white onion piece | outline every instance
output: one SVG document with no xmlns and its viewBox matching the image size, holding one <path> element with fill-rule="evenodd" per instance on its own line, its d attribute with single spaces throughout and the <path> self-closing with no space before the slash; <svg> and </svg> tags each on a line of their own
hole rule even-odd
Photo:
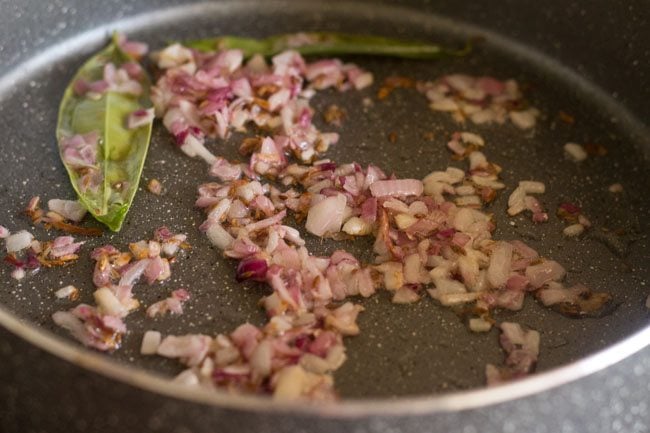
<svg viewBox="0 0 650 433">
<path fill-rule="evenodd" d="M 208 218 L 216 221 L 220 221 L 223 216 L 228 212 L 232 203 L 232 200 L 228 198 L 224 198 L 209 212 L 207 216 Z"/>
<path fill-rule="evenodd" d="M 346 233 L 351 235 L 362 236 L 370 234 L 372 231 L 372 225 L 362 219 L 358 217 L 350 217 L 345 223 L 342 228 L 342 231 Z"/>
<path fill-rule="evenodd" d="M 558 283 L 551 282 L 546 286 L 540 289 L 537 293 L 538 298 L 545 306 L 549 306 L 564 302 L 571 302 L 575 300 L 576 294 L 572 291 L 566 288 L 562 285 Z"/>
<path fill-rule="evenodd" d="M 521 111 L 511 111 L 509 114 L 510 119 L 515 125 L 521 129 L 529 129 L 535 126 L 536 122 L 536 117 L 538 113 L 537 109 L 532 108 L 527 110 Z"/>
<path fill-rule="evenodd" d="M 419 253 L 415 253 L 408 256 L 404 259 L 404 279 L 407 284 L 418 284 L 422 281 L 420 281 L 422 270 L 422 262 Z"/>
<path fill-rule="evenodd" d="M 195 61 L 191 49 L 185 47 L 178 43 L 174 43 L 157 53 L 153 53 L 152 56 L 156 62 L 159 68 L 164 69 L 176 67 Z"/>
<path fill-rule="evenodd" d="M 463 294 L 467 292 L 467 290 L 464 284 L 456 280 L 447 277 L 431 276 L 435 286 L 435 289 L 428 289 L 428 293 L 435 299 L 439 300 L 441 296 L 449 294 Z M 434 273 L 435 269 L 431 271 L 431 275 Z"/>
<path fill-rule="evenodd" d="M 401 263 L 397 262 L 385 262 L 375 267 L 376 270 L 384 274 L 384 287 L 388 290 L 396 290 L 400 288 L 405 284 L 404 280 L 403 267 Z"/>
<path fill-rule="evenodd" d="M 487 332 L 491 330 L 492 324 L 489 322 L 481 318 L 473 318 L 469 320 L 469 328 L 474 332 Z"/>
<path fill-rule="evenodd" d="M 31 244 L 34 238 L 32 234 L 24 230 L 18 232 L 11 235 L 6 238 L 6 249 L 8 253 L 14 253 L 22 250 L 28 248 Z"/>
<path fill-rule="evenodd" d="M 426 176 L 423 180 L 424 184 L 431 182 L 442 182 L 450 184 L 454 184 L 459 182 L 463 180 L 465 176 L 465 172 L 464 171 L 454 167 L 449 167 L 444 171 L 435 171 Z"/>
<path fill-rule="evenodd" d="M 582 214 L 578 215 L 578 222 L 586 228 L 591 227 L 591 223 L 589 219 Z"/>
<path fill-rule="evenodd" d="M 145 271 L 149 265 L 150 259 L 141 259 L 130 266 L 126 272 L 122 276 L 119 282 L 119 286 L 127 286 L 135 284 Z"/>
<path fill-rule="evenodd" d="M 96 303 L 101 312 L 101 313 L 119 317 L 127 316 L 128 310 L 119 300 L 111 289 L 104 287 L 95 291 L 93 295 Z"/>
<path fill-rule="evenodd" d="M 475 301 L 478 298 L 479 294 L 475 292 L 469 292 L 467 293 L 449 293 L 437 295 L 435 298 L 444 306 L 453 306 L 471 302 Z"/>
<path fill-rule="evenodd" d="M 326 358 L 331 370 L 335 370 L 342 366 L 345 361 L 347 357 L 345 353 L 345 347 L 341 344 L 335 346 L 330 348 L 327 354 Z"/>
<path fill-rule="evenodd" d="M 413 303 L 419 301 L 420 297 L 416 291 L 408 287 L 403 287 L 397 290 L 396 290 L 392 298 L 391 302 L 397 304 L 408 304 Z"/>
<path fill-rule="evenodd" d="M 304 239 L 302 239 L 298 230 L 289 226 L 283 225 L 279 227 L 284 231 L 283 236 L 284 239 L 298 246 L 303 246 L 305 243 Z"/>
<path fill-rule="evenodd" d="M 392 210 L 398 213 L 410 214 L 409 207 L 407 204 L 400 200 L 395 199 L 391 198 L 383 202 L 382 206 L 387 209 Z"/>
<path fill-rule="evenodd" d="M 485 143 L 483 138 L 479 135 L 474 133 L 468 132 L 462 132 L 461 131 L 460 136 L 463 142 L 470 144 L 473 144 L 479 146 L 484 146 Z"/>
<path fill-rule="evenodd" d="M 566 272 L 564 268 L 558 263 L 552 260 L 548 260 L 539 264 L 530 266 L 526 268 L 525 275 L 529 280 L 531 287 L 538 288 L 551 281 L 560 281 L 565 276 Z"/>
<path fill-rule="evenodd" d="M 68 298 L 72 299 L 77 297 L 79 292 L 79 291 L 76 287 L 72 285 L 68 285 L 59 289 L 55 292 L 55 296 L 59 299 Z"/>
<path fill-rule="evenodd" d="M 470 170 L 483 169 L 488 169 L 488 162 L 486 157 L 481 151 L 475 151 L 470 153 L 468 157 Z"/>
<path fill-rule="evenodd" d="M 475 207 L 479 207 L 483 204 L 481 200 L 478 196 L 474 195 L 469 195 L 467 196 L 462 196 L 455 199 L 454 200 L 455 204 L 460 207 L 469 207 L 473 206 Z"/>
<path fill-rule="evenodd" d="M 341 194 L 337 194 L 336 196 L 328 197 L 318 203 L 310 208 L 306 219 L 305 227 L 309 232 L 317 236 L 322 236 L 329 233 L 336 233 L 340 231 L 343 220 L 344 213 L 347 201 L 345 195 Z"/>
<path fill-rule="evenodd" d="M 567 226 L 563 230 L 563 234 L 568 237 L 574 237 L 578 236 L 583 233 L 585 228 L 582 224 L 578 223 Z"/>
<path fill-rule="evenodd" d="M 490 284 L 493 288 L 499 288 L 504 286 L 508 279 L 510 272 L 513 249 L 512 245 L 506 242 L 497 242 L 497 243 L 490 257 L 490 263 L 487 272 L 487 277 Z"/>
<path fill-rule="evenodd" d="M 365 309 L 360 305 L 356 305 L 350 302 L 348 302 L 335 309 L 330 311 L 328 316 L 325 317 L 325 326 L 340 332 L 344 336 L 358 335 L 360 331 L 356 321 L 358 314 Z"/>
<path fill-rule="evenodd" d="M 156 354 L 162 339 L 161 333 L 157 331 L 147 330 L 144 335 L 141 344 L 140 353 L 143 355 L 152 355 Z"/>
<path fill-rule="evenodd" d="M 458 270 L 463 281 L 467 287 L 473 288 L 476 286 L 478 279 L 480 270 L 478 261 L 475 254 L 473 254 L 473 250 L 469 249 L 466 249 L 466 254 L 458 256 Z"/>
<path fill-rule="evenodd" d="M 415 201 L 409 205 L 409 211 L 408 211 L 410 215 L 422 217 L 428 215 L 429 211 L 427 206 L 424 202 L 420 201 Z"/>
<path fill-rule="evenodd" d="M 302 368 L 311 373 L 320 374 L 324 374 L 331 370 L 330 365 L 327 360 L 322 358 L 319 356 L 309 353 L 305 353 L 300 359 L 299 363 Z"/>
<path fill-rule="evenodd" d="M 168 336 L 163 339 L 157 350 L 157 354 L 169 358 L 186 358 L 186 365 L 196 365 L 204 358 L 210 348 L 211 338 L 207 336 L 198 334 L 190 334 L 181 336 Z"/>
<path fill-rule="evenodd" d="M 433 102 L 429 105 L 432 110 L 439 111 L 446 111 L 444 112 L 453 111 L 457 111 L 459 108 L 458 104 L 454 100 L 450 98 L 443 98 Z"/>
<path fill-rule="evenodd" d="M 0 239 L 4 239 L 8 237 L 10 235 L 10 231 L 5 227 L 1 225 L 0 226 Z"/>
<path fill-rule="evenodd" d="M 182 146 L 181 145 L 181 150 L 189 156 L 192 157 L 198 156 L 203 159 L 206 163 L 210 165 L 214 164 L 217 159 L 205 146 L 203 142 L 193 135 L 192 134 L 188 134 Z"/>
<path fill-rule="evenodd" d="M 24 278 L 26 275 L 26 273 L 24 269 L 20 267 L 16 267 L 11 273 L 11 277 L 16 280 L 20 280 Z"/>
<path fill-rule="evenodd" d="M 395 217 L 395 222 L 398 228 L 402 230 L 406 229 L 418 221 L 418 219 L 408 214 L 397 214 Z"/>
<path fill-rule="evenodd" d="M 623 185 L 620 183 L 613 183 L 615 184 L 611 184 L 608 188 L 608 191 L 612 193 L 622 193 L 624 190 Z"/>
<path fill-rule="evenodd" d="M 252 201 L 256 196 L 264 194 L 261 183 L 257 181 L 253 181 L 241 186 L 236 189 L 236 194 L 246 203 Z"/>
<path fill-rule="evenodd" d="M 222 250 L 226 250 L 231 246 L 235 239 L 218 223 L 214 223 L 209 226 L 206 232 L 207 237 L 213 245 Z"/>
<path fill-rule="evenodd" d="M 191 369 L 186 369 L 177 375 L 173 380 L 176 383 L 186 386 L 199 386 L 199 379 L 196 373 Z"/>
<path fill-rule="evenodd" d="M 373 74 L 369 72 L 365 72 L 360 74 L 352 80 L 352 83 L 356 90 L 360 90 L 372 85 L 374 78 L 373 79 Z"/>
<path fill-rule="evenodd" d="M 486 364 L 485 372 L 486 380 L 488 386 L 492 386 L 497 385 L 503 383 L 503 379 L 499 370 L 495 365 L 491 364 Z"/>
<path fill-rule="evenodd" d="M 569 142 L 564 145 L 564 149 L 566 153 L 569 158 L 576 162 L 580 162 L 585 160 L 588 156 L 588 155 L 584 148 L 580 145 L 576 143 Z"/>
<path fill-rule="evenodd" d="M 545 184 L 541 182 L 537 181 L 519 181 L 519 188 L 523 189 L 525 194 L 543 194 L 545 191 Z"/>
<path fill-rule="evenodd" d="M 91 345 L 92 339 L 81 320 L 69 311 L 58 311 L 52 314 L 52 318 L 55 324 L 69 331 L 71 335 L 81 342 L 86 345 Z"/>
<path fill-rule="evenodd" d="M 423 185 L 422 181 L 415 179 L 400 179 L 398 180 L 381 180 L 374 182 L 370 185 L 370 190 L 373 197 L 400 196 L 406 196 L 413 195 L 418 196 L 422 194 L 423 190 Z"/>
<path fill-rule="evenodd" d="M 519 324 L 510 322 L 503 322 L 500 326 L 503 335 L 509 342 L 522 347 L 522 349 L 528 352 L 536 357 L 539 353 L 540 333 L 534 330 L 524 331 Z"/>
<path fill-rule="evenodd" d="M 303 368 L 297 364 L 293 366 L 285 367 L 277 374 L 277 380 L 275 389 L 272 397 L 277 400 L 295 400 L 301 396 L 307 378 L 307 374 Z"/>
<path fill-rule="evenodd" d="M 265 339 L 257 345 L 250 358 L 250 364 L 252 371 L 258 375 L 258 377 L 267 377 L 271 373 L 273 349 L 271 343 Z"/>
<path fill-rule="evenodd" d="M 509 207 L 507 211 L 510 216 L 516 215 L 522 212 L 526 209 L 526 202 L 525 204 L 526 193 L 524 189 L 518 186 L 510 195 L 508 201 L 508 205 Z"/>
<path fill-rule="evenodd" d="M 77 222 L 81 221 L 87 212 L 83 205 L 77 201 L 56 199 L 52 199 L 48 201 L 48 208 L 64 217 L 64 218 L 72 221 Z"/>
</svg>

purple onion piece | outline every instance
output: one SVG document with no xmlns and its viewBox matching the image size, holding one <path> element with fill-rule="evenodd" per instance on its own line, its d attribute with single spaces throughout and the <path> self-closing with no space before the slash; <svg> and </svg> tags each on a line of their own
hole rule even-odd
<svg viewBox="0 0 650 433">
<path fill-rule="evenodd" d="M 336 164 L 332 162 L 325 162 L 327 163 L 318 164 L 317 167 L 322 171 L 332 171 L 336 170 Z"/>
<path fill-rule="evenodd" d="M 239 282 L 246 280 L 251 280 L 260 282 L 264 282 L 266 279 L 266 274 L 269 266 L 265 260 L 256 258 L 248 258 L 239 262 L 236 273 L 236 280 Z"/>
</svg>

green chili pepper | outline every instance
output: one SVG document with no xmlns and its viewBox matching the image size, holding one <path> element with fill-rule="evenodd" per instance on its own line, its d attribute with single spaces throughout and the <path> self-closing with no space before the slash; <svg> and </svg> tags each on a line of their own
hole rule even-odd
<svg viewBox="0 0 650 433">
<path fill-rule="evenodd" d="M 264 39 L 258 39 L 234 36 L 223 36 L 184 42 L 183 45 L 201 51 L 208 52 L 225 49 L 241 49 L 247 58 L 259 53 L 265 57 L 269 57 L 288 49 L 294 50 L 303 55 L 361 55 L 384 56 L 418 59 L 433 59 L 445 56 L 464 56 L 471 50 L 470 44 L 459 50 L 448 49 L 435 44 L 401 40 L 387 37 L 326 32 L 307 32 L 272 36 Z"/>
<path fill-rule="evenodd" d="M 150 139 L 153 120 L 145 109 L 151 105 L 149 100 L 150 80 L 136 60 L 121 50 L 115 35 L 112 44 L 88 60 L 78 71 L 66 89 L 60 107 L 56 134 L 61 156 L 79 200 L 96 219 L 115 231 L 119 231 L 137 190 Z M 117 73 L 113 86 L 106 86 L 104 68 L 113 63 Z M 144 120 L 141 126 L 129 128 L 128 119 L 134 113 L 141 115 Z M 139 84 L 141 92 L 125 90 L 124 81 L 133 88 L 133 81 Z M 132 75 L 124 75 L 130 70 Z"/>
</svg>

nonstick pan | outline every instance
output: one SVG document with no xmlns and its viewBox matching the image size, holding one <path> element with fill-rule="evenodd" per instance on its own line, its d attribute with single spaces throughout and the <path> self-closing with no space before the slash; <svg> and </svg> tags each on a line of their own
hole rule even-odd
<svg viewBox="0 0 650 433">
<path fill-rule="evenodd" d="M 123 348 L 111 355 L 99 355 L 82 348 L 51 323 L 51 313 L 68 306 L 52 297 L 55 289 L 73 283 L 82 289 L 81 301 L 91 300 L 92 262 L 85 256 L 73 267 L 46 270 L 19 283 L 10 278 L 7 266 L 0 269 L 0 364 L 1 430 L 27 432 L 83 431 L 256 432 L 412 431 L 469 432 L 644 432 L 650 430 L 650 314 L 644 303 L 649 293 L 650 137 L 648 126 L 650 14 L 646 2 L 496 2 L 490 5 L 449 2 L 379 2 L 221 1 L 199 4 L 166 0 L 133 2 L 0 2 L 0 127 L 4 134 L 0 164 L 0 225 L 31 230 L 42 239 L 49 235 L 31 226 L 20 210 L 30 197 L 74 198 L 58 156 L 54 133 L 58 103 L 66 84 L 86 57 L 105 44 L 111 31 L 118 29 L 160 48 L 169 40 L 225 34 L 263 35 L 310 29 L 371 33 L 434 41 L 461 46 L 469 37 L 483 40 L 469 57 L 432 62 L 365 58 L 351 58 L 374 73 L 376 83 L 393 74 L 428 80 L 453 71 L 515 78 L 526 86 L 528 97 L 544 114 L 533 135 L 511 127 L 465 125 L 486 138 L 489 158 L 505 168 L 502 177 L 509 186 L 526 177 L 546 182 L 545 206 L 552 211 L 563 201 L 578 202 L 595 224 L 589 235 L 577 240 L 562 237 L 563 222 L 554 217 L 541 228 L 524 219 L 498 218 L 497 238 L 523 238 L 542 254 L 563 262 L 573 280 L 612 294 L 618 307 L 604 318 L 569 319 L 528 300 L 522 312 L 500 314 L 498 320 L 515 320 L 541 332 L 541 353 L 535 377 L 493 389 L 483 389 L 485 364 L 502 361 L 496 329 L 486 336 L 469 333 L 455 314 L 427 299 L 413 306 L 392 305 L 383 293 L 362 302 L 366 309 L 359 319 L 362 334 L 346 341 L 349 359 L 335 377 L 343 401 L 336 405 L 279 404 L 266 399 L 187 390 L 166 379 L 180 370 L 173 361 L 138 355 L 142 332 L 152 328 L 167 334 L 228 332 L 242 322 L 262 323 L 263 315 L 257 304 L 264 288 L 234 283 L 233 264 L 220 257 L 196 231 L 202 215 L 193 208 L 196 185 L 206 180 L 202 163 L 182 157 L 160 124 L 156 128 L 142 179 L 158 178 L 168 190 L 161 198 L 140 191 L 122 232 L 87 241 L 86 249 L 108 242 L 120 246 L 145 237 L 160 224 L 188 234 L 193 251 L 175 266 L 170 286 L 187 286 L 194 295 L 184 315 L 151 322 L 138 312 L 128 317 L 129 332 Z M 340 131 L 342 141 L 328 153 L 335 160 L 379 164 L 399 176 L 422 177 L 451 163 L 444 143 L 459 126 L 447 117 L 430 112 L 423 97 L 411 89 L 395 92 L 389 99 L 362 110 L 362 98 L 374 98 L 377 86 L 359 93 L 325 93 L 314 102 L 318 109 L 335 102 L 350 114 Z M 601 144 L 608 152 L 578 165 L 562 156 L 567 141 Z M 321 254 L 342 246 L 368 259 L 368 246 L 310 240 L 312 249 Z M 167 296 L 168 287 L 152 287 L 137 293 L 145 305 Z M 213 144 L 215 152 L 234 158 L 237 141 Z M 507 197 L 504 193 L 490 208 L 503 216 Z M 622 195 L 607 192 L 613 182 L 625 186 Z M 560 111 L 576 119 L 572 125 L 560 120 Z"/>
</svg>

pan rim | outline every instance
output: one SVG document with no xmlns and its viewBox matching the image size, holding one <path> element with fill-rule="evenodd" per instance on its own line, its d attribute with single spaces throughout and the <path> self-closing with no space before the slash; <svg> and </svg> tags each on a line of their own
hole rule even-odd
<svg viewBox="0 0 650 433">
<path fill-rule="evenodd" d="M 650 346 L 650 325 L 608 347 L 569 364 L 546 371 L 518 381 L 493 388 L 483 388 L 431 396 L 401 397 L 394 399 L 350 399 L 331 405 L 314 405 L 303 402 L 277 402 L 261 396 L 240 396 L 186 387 L 172 382 L 155 373 L 121 363 L 77 345 L 42 328 L 22 320 L 0 304 L 0 324 L 18 337 L 51 354 L 84 369 L 138 388 L 165 396 L 208 405 L 241 410 L 251 410 L 263 413 L 294 413 L 335 418 L 351 418 L 373 416 L 430 414 L 465 410 L 491 406 L 529 396 L 573 382 L 602 370 Z M 133 30 L 146 17 L 149 25 L 155 25 L 156 19 L 151 19 L 151 13 L 146 12 L 121 21 L 117 24 L 111 23 L 80 34 L 63 41 L 8 71 L 0 79 L 0 98 L 5 92 L 9 85 L 21 80 L 26 71 L 37 69 L 54 57 L 59 58 L 69 51 L 69 46 L 85 49 L 104 38 L 111 29 Z M 583 79 L 565 78 L 589 86 L 593 97 L 603 106 L 615 107 L 618 115 L 624 122 L 634 126 L 631 130 L 642 131 L 646 129 L 628 110 L 603 93 L 602 89 Z M 575 77 L 575 72 L 538 52 L 531 53 L 524 45 L 514 45 L 520 56 L 541 59 L 553 63 L 560 72 Z M 503 45 L 504 37 L 463 23 L 461 27 L 485 35 L 496 45 Z M 164 9 L 155 13 L 159 20 L 179 10 L 187 9 L 190 5 L 183 5 Z M 410 9 L 392 6 L 382 6 L 383 13 L 414 12 Z M 249 1 L 237 2 L 236 7 L 246 8 Z M 359 2 L 343 2 L 338 4 L 360 6 Z M 425 18 L 432 19 L 435 15 L 426 13 Z M 273 1 L 267 5 L 287 3 Z M 229 7 L 234 7 L 234 2 L 227 2 Z M 507 44 L 512 47 L 513 42 L 509 39 Z"/>
</svg>

